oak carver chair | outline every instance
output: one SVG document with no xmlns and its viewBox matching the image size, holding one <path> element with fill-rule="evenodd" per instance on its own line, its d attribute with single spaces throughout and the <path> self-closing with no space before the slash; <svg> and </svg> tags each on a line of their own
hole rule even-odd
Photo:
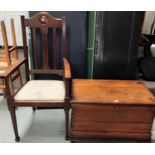
<svg viewBox="0 0 155 155">
<path fill-rule="evenodd" d="M 4 73 L 7 68 L 15 63 L 19 60 L 18 57 L 17 47 L 16 38 L 14 23 L 14 20 L 12 19 L 10 19 L 11 33 L 12 41 L 12 45 L 13 46 L 9 47 L 8 42 L 7 34 L 4 21 L 0 21 L 1 30 L 2 34 L 3 46 L 1 50 L 0 48 L 0 73 Z M 19 69 L 17 69 L 14 74 L 10 76 L 9 81 L 11 92 L 12 95 L 14 92 L 13 82 L 17 80 L 18 80 L 19 86 L 22 87 L 22 81 L 21 74 Z M 3 92 L 3 96 L 5 97 L 6 96 L 4 80 L 0 79 L 0 88 L 1 88 Z"/>
<path fill-rule="evenodd" d="M 24 16 L 21 16 L 21 20 L 23 39 L 23 44 L 24 54 L 25 58 L 18 63 L 9 68 L 7 73 L 3 75 L 1 73 L 0 77 L 4 78 L 7 88 L 7 101 L 9 109 L 11 116 L 16 141 L 19 141 L 20 139 L 17 128 L 16 112 L 15 111 L 16 107 L 31 107 L 35 108 L 36 107 L 64 108 L 65 116 L 66 140 L 68 137 L 68 127 L 69 105 L 71 86 L 71 74 L 70 65 L 66 57 L 66 22 L 65 17 L 61 18 L 56 18 L 49 14 L 45 12 L 40 12 L 30 18 L 26 20 Z M 15 69 L 19 68 L 23 64 L 25 64 L 26 78 L 26 84 L 13 95 L 11 96 L 8 81 L 8 77 Z M 48 74 L 57 75 L 63 78 L 61 80 L 51 80 L 53 79 L 45 80 L 30 80 L 30 74 L 39 75 L 43 75 Z M 38 62 L 38 49 L 37 45 L 38 37 L 36 31 L 40 31 L 41 37 L 41 41 L 42 63 L 39 67 Z M 28 51 L 29 46 L 27 46 L 27 37 L 26 32 L 28 26 L 31 32 L 32 38 L 32 50 Z M 49 60 L 50 57 L 48 53 L 52 51 L 48 47 L 48 36 L 51 35 L 53 39 L 49 42 L 52 46 L 53 60 L 52 67 Z M 33 52 L 32 53 L 34 57 L 33 69 L 29 69 L 29 52 Z M 62 60 L 61 58 L 62 67 L 58 63 L 58 52 L 59 48 L 57 47 L 61 47 L 61 54 Z M 61 40 L 57 41 L 58 31 L 61 31 Z M 60 43 L 60 46 L 57 44 Z M 48 30 L 52 29 L 52 31 Z"/>
</svg>

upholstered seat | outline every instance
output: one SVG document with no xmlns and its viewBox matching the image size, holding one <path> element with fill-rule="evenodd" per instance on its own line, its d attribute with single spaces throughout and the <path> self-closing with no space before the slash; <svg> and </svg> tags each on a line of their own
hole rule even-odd
<svg viewBox="0 0 155 155">
<path fill-rule="evenodd" d="M 64 83 L 63 81 L 53 80 L 32 80 L 27 83 L 26 84 L 16 95 L 14 99 L 17 101 L 22 100 L 40 100 L 64 100 L 65 96 L 65 90 Z"/>
</svg>

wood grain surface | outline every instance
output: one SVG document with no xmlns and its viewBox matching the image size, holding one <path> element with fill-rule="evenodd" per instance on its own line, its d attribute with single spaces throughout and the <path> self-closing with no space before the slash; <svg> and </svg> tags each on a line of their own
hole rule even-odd
<svg viewBox="0 0 155 155">
<path fill-rule="evenodd" d="M 83 103 L 99 103 L 103 104 L 108 103 L 114 104 L 117 103 L 129 104 L 127 103 L 134 104 L 148 104 L 155 105 L 155 99 L 153 95 L 143 83 L 139 81 L 131 80 L 90 80 L 75 79 L 72 83 L 72 90 L 73 98 L 71 102 L 71 104 L 75 104 L 80 102 Z"/>
<path fill-rule="evenodd" d="M 72 111 L 71 114 L 70 137 L 71 140 L 99 139 L 117 139 L 130 140 L 145 141 L 149 142 L 151 139 L 151 131 L 155 113 L 155 99 L 153 95 L 143 83 L 139 81 L 131 80 L 91 80 L 75 79 L 72 83 L 72 94 L 71 107 Z"/>
</svg>

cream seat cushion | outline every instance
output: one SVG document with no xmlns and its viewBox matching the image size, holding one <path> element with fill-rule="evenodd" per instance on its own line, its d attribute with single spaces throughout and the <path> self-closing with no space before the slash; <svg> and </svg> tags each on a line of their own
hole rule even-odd
<svg viewBox="0 0 155 155">
<path fill-rule="evenodd" d="M 32 80 L 28 82 L 24 86 L 15 96 L 15 100 L 27 100 L 25 101 L 32 100 L 64 100 L 65 96 L 65 90 L 64 83 L 63 81 L 53 80 Z"/>
</svg>

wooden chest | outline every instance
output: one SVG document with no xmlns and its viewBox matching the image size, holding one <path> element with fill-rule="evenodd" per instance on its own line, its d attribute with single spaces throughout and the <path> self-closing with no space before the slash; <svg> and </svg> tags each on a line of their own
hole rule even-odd
<svg viewBox="0 0 155 155">
<path fill-rule="evenodd" d="M 138 81 L 122 80 L 124 81 L 116 80 L 73 80 L 73 99 L 71 102 L 71 107 L 72 111 L 71 115 L 70 136 L 71 140 L 96 139 L 118 139 L 129 140 L 146 141 L 150 141 L 151 137 L 151 131 L 155 113 L 155 101 L 154 97 L 144 84 Z"/>
</svg>

